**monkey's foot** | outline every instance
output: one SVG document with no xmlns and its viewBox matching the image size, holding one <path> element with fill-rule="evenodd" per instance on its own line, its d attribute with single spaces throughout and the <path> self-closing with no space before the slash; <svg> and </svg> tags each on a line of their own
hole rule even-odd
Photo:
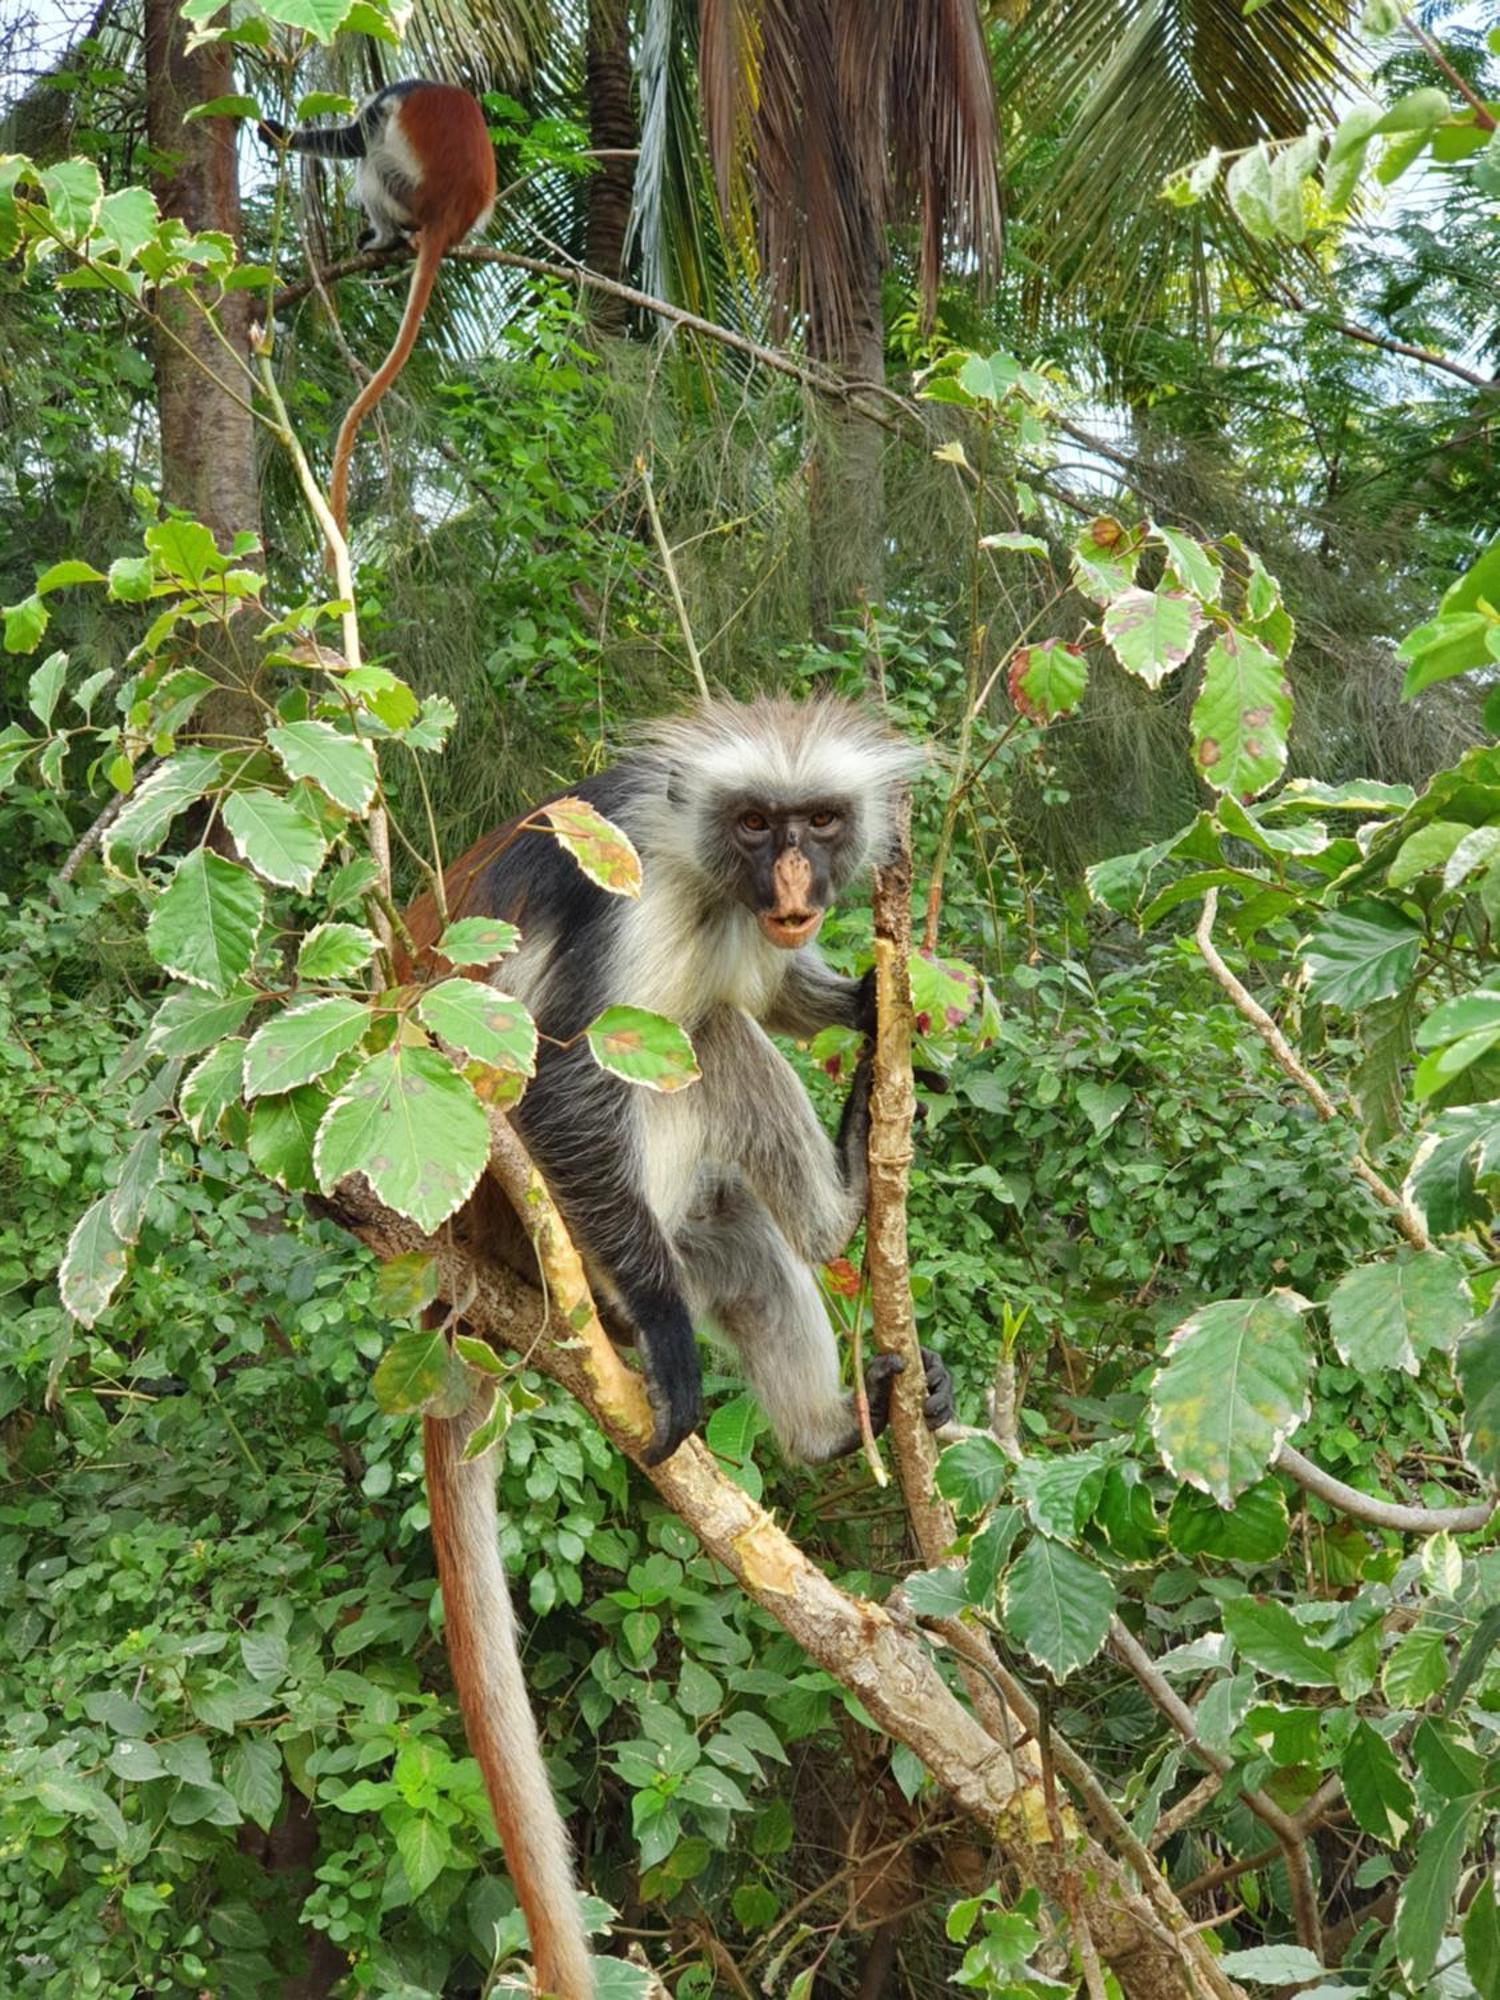
<svg viewBox="0 0 1500 2000">
<path fill-rule="evenodd" d="M 660 1464 L 673 1455 L 686 1439 L 701 1427 L 702 1419 L 701 1383 L 685 1381 L 676 1383 L 661 1391 L 648 1381 L 646 1386 L 653 1417 L 653 1435 L 642 1453 L 642 1460 L 649 1466 Z"/>
</svg>

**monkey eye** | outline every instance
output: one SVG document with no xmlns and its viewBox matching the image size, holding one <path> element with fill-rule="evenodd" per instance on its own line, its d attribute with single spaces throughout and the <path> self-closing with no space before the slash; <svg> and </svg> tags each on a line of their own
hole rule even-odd
<svg viewBox="0 0 1500 2000">
<path fill-rule="evenodd" d="M 763 813 L 751 810 L 742 814 L 739 822 L 740 826 L 745 832 L 758 833 L 769 830 L 769 822 Z"/>
<path fill-rule="evenodd" d="M 840 822 L 841 816 L 838 812 L 829 809 L 812 812 L 809 817 L 809 823 L 812 828 L 819 830 L 826 830 L 835 826 Z"/>
</svg>

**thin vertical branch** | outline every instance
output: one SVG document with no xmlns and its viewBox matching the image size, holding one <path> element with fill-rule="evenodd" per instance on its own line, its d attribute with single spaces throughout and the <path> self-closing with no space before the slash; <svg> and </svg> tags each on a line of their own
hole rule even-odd
<svg viewBox="0 0 1500 2000">
<path fill-rule="evenodd" d="M 641 479 L 648 513 L 700 697 L 705 703 L 710 699 L 709 690 L 682 593 L 671 546 L 667 539 L 655 496 L 649 468 L 643 456 L 636 460 L 636 469 Z"/>
</svg>

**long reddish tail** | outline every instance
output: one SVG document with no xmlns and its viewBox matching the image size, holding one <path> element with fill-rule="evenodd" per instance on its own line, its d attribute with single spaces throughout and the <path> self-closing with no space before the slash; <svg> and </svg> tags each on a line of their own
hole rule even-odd
<svg viewBox="0 0 1500 2000">
<path fill-rule="evenodd" d="M 582 1930 L 568 1839 L 550 1787 L 520 1663 L 515 1623 L 499 1549 L 493 1467 L 484 1461 L 464 1462 L 461 1451 L 476 1414 L 464 1418 L 424 1418 L 424 1441 L 430 1516 L 445 1610 L 447 1644 L 469 1745 L 482 1770 L 511 1878 L 528 1922 L 539 1992 L 558 2000 L 594 2000 L 593 1962 Z"/>
<path fill-rule="evenodd" d="M 330 487 L 330 507 L 340 534 L 346 534 L 349 468 L 359 426 L 392 385 L 411 353 L 436 280 L 439 264 L 447 246 L 442 237 L 424 229 L 418 242 L 417 257 L 400 328 L 385 361 L 348 409 L 337 436 Z"/>
</svg>

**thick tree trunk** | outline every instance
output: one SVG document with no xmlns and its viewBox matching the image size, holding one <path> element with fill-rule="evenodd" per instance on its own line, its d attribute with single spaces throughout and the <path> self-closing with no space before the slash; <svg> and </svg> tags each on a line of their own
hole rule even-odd
<svg viewBox="0 0 1500 2000">
<path fill-rule="evenodd" d="M 838 620 L 883 597 L 885 525 L 883 463 L 885 434 L 879 425 L 856 410 L 826 403 L 819 411 L 812 456 L 809 513 L 811 611 L 815 637 L 828 641 Z M 856 276 L 848 321 L 832 323 L 815 316 L 810 324 L 809 345 L 814 357 L 848 381 L 884 382 L 884 334 L 881 292 L 882 258 L 879 236 L 872 224 L 868 228 L 864 269 Z"/>
<path fill-rule="evenodd" d="M 218 321 L 234 353 L 227 353 L 185 288 L 169 287 L 159 295 L 158 310 L 166 330 L 158 331 L 155 356 L 164 501 L 187 511 L 211 529 L 221 547 L 238 531 L 259 531 L 259 502 L 250 380 L 234 356 L 247 363 L 254 302 L 247 292 L 231 293 L 218 307 Z M 185 113 L 193 106 L 233 90 L 231 50 L 211 44 L 188 56 L 179 0 L 144 0 L 148 138 L 159 164 L 152 187 L 163 213 L 178 218 L 192 231 L 217 230 L 242 243 L 235 122 L 218 118 L 184 123 Z M 198 708 L 197 723 L 205 735 L 252 733 L 257 712 L 240 684 L 247 666 L 224 655 L 203 661 L 222 686 Z"/>
<path fill-rule="evenodd" d="M 632 152 L 638 144 L 632 73 L 628 0 L 589 0 L 586 69 L 586 101 L 591 148 L 613 154 Z M 598 163 L 588 185 L 586 260 L 590 268 L 613 280 L 624 276 L 625 248 L 634 184 L 635 160 L 610 156 Z M 628 309 L 624 301 L 599 293 L 591 308 L 594 322 L 602 332 L 619 335 L 626 330 Z"/>
</svg>

